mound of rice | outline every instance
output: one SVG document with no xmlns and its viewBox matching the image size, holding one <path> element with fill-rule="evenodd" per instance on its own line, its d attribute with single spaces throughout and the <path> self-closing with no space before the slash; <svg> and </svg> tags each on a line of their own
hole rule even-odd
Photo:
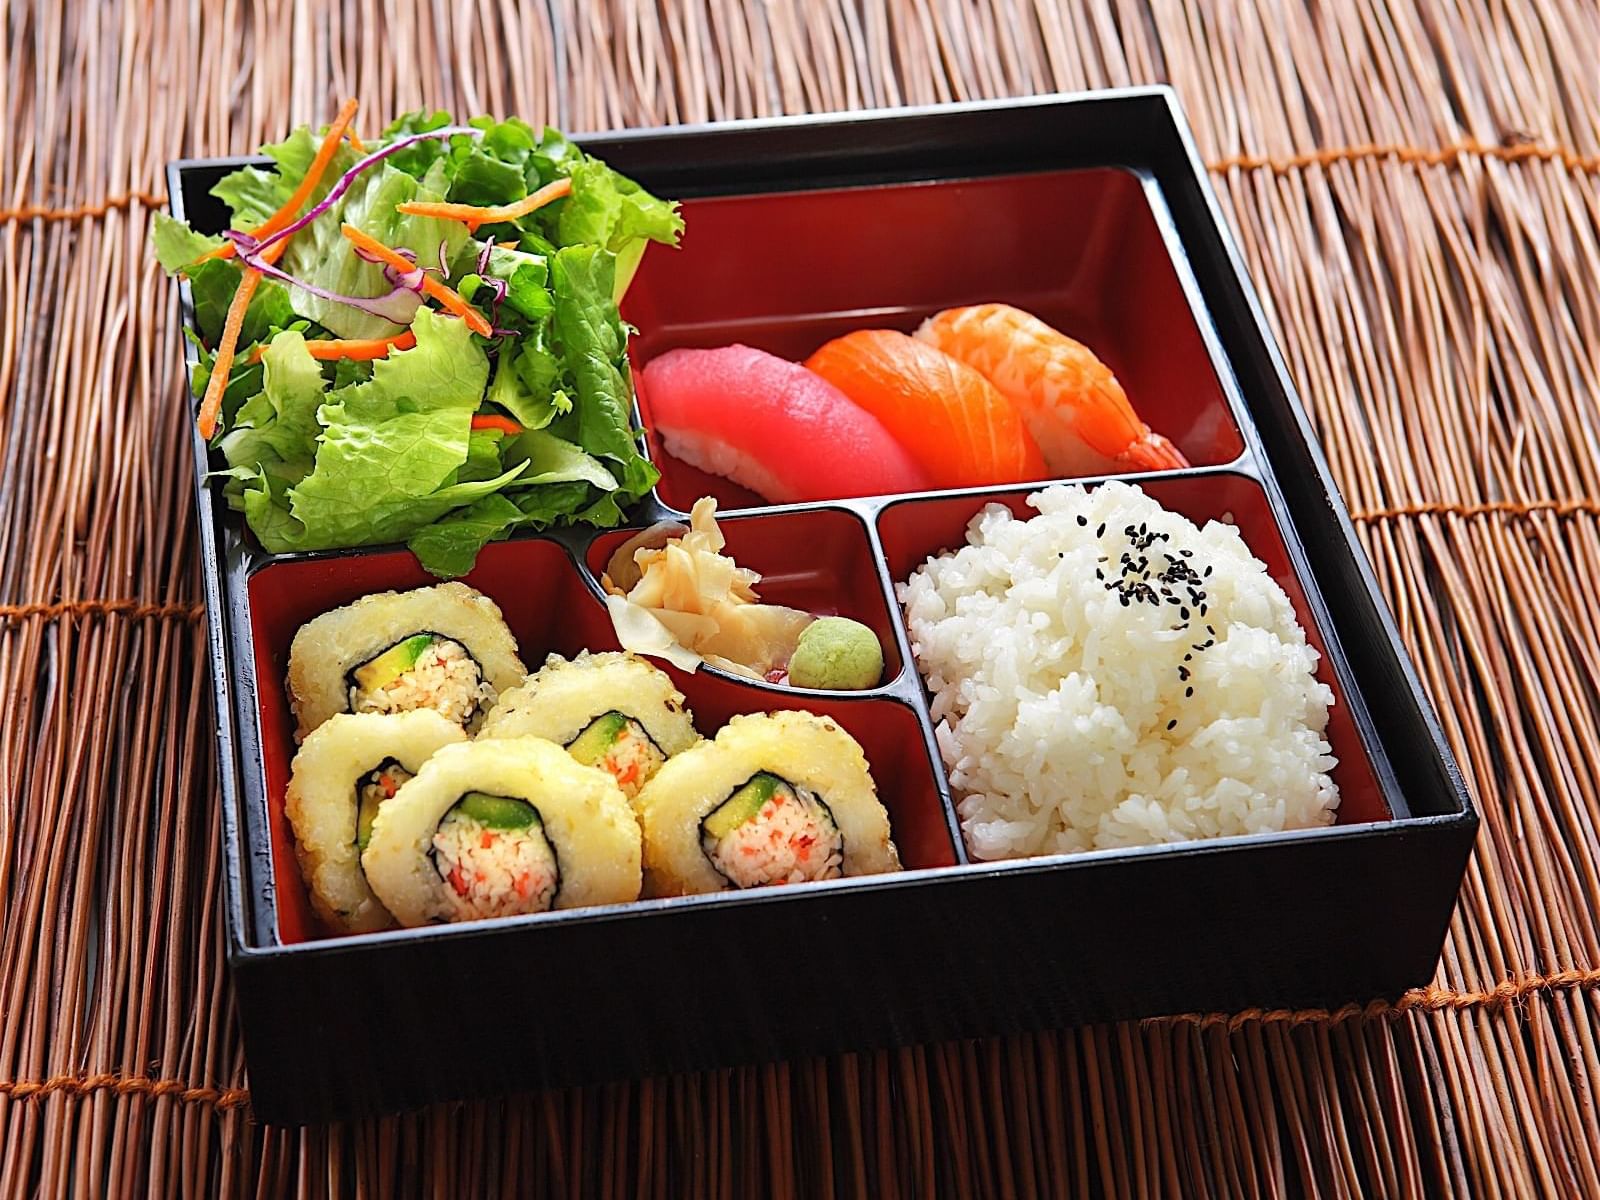
<svg viewBox="0 0 1600 1200">
<path fill-rule="evenodd" d="M 1057 484 L 1029 498 L 1041 515 L 1023 522 L 1002 506 L 989 505 L 969 523 L 966 547 L 925 562 L 900 589 L 917 662 L 932 694 L 939 746 L 955 790 L 968 848 L 982 860 L 1295 829 L 1332 823 L 1340 797 L 1328 773 L 1336 764 L 1324 735 L 1332 691 L 1314 678 L 1319 655 L 1307 644 L 1289 601 L 1232 526 L 1212 521 L 1201 530 L 1128 484 L 1112 482 L 1093 489 Z"/>
</svg>

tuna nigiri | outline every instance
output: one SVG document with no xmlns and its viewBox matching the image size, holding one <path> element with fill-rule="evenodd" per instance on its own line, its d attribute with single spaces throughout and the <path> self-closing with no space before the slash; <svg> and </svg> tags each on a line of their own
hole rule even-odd
<svg viewBox="0 0 1600 1200">
<path fill-rule="evenodd" d="M 942 311 L 923 323 L 915 337 L 976 369 L 1019 408 L 1053 475 L 1067 477 L 1113 472 L 1187 467 L 1187 459 L 1164 437 L 1152 431 L 1134 410 L 1117 378 L 1090 349 L 1028 313 L 1007 305 L 993 303 Z"/>
<path fill-rule="evenodd" d="M 830 341 L 815 352 L 805 363 L 877 419 L 904 446 L 914 454 L 936 487 L 962 487 L 1033 481 L 1045 477 L 1045 461 L 1016 408 L 976 371 L 934 348 L 893 330 L 863 330 Z"/>
<path fill-rule="evenodd" d="M 647 421 L 655 428 L 669 454 L 703 471 L 730 479 L 775 503 L 788 503 L 922 490 L 928 486 L 927 475 L 882 425 L 830 384 L 802 366 L 741 344 L 719 349 L 677 349 L 652 360 L 640 375 L 639 387 Z"/>
</svg>

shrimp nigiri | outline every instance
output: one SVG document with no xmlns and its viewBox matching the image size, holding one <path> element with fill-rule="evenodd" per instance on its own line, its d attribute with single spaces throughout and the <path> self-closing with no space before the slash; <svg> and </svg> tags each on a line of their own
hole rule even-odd
<svg viewBox="0 0 1600 1200">
<path fill-rule="evenodd" d="M 804 364 L 877 419 L 896 440 L 915 457 L 935 487 L 963 487 L 1034 481 L 1046 477 L 1045 459 L 1017 409 L 978 372 L 938 350 L 897 331 L 864 329 L 830 341 L 815 352 Z"/>
<path fill-rule="evenodd" d="M 1188 461 L 1170 441 L 1154 431 L 1138 416 L 1113 373 L 1085 346 L 1028 313 L 1007 305 L 991 303 L 942 311 L 923 323 L 915 337 L 976 369 L 1019 408 L 1053 475 L 1067 477 L 1113 472 L 1187 467 Z"/>
</svg>

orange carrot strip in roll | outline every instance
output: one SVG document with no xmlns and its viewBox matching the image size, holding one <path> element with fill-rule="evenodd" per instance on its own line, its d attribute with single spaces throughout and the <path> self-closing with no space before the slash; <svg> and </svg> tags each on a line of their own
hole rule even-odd
<svg viewBox="0 0 1600 1200">
<path fill-rule="evenodd" d="M 479 225 L 513 221 L 569 194 L 572 189 L 570 178 L 562 178 L 540 188 L 523 200 L 507 205 L 489 207 L 445 202 L 409 201 L 396 206 L 398 212 L 410 215 L 462 221 L 474 232 Z"/>
<path fill-rule="evenodd" d="M 344 102 L 326 134 L 305 175 L 287 202 L 251 233 L 252 237 L 262 240 L 292 223 L 317 186 L 336 153 L 356 113 L 357 102 L 354 97 Z M 229 241 L 204 255 L 199 261 L 232 257 L 237 253 L 233 241 Z"/>
<path fill-rule="evenodd" d="M 462 318 L 473 332 L 486 337 L 491 336 L 492 328 L 486 318 L 455 291 L 425 273 L 422 278 L 422 289 L 425 294 L 439 301 L 446 310 Z M 408 273 L 417 270 L 417 265 L 356 227 L 347 223 L 342 226 L 342 233 L 359 250 L 403 273 Z"/>
<path fill-rule="evenodd" d="M 369 339 L 318 339 L 305 341 L 305 346 L 312 358 L 321 361 L 347 360 L 364 361 L 385 358 L 391 350 L 405 350 L 413 348 L 416 343 L 414 334 L 409 329 L 390 337 Z M 266 351 L 266 345 L 257 345 L 247 360 L 253 364 L 261 361 Z"/>
</svg>

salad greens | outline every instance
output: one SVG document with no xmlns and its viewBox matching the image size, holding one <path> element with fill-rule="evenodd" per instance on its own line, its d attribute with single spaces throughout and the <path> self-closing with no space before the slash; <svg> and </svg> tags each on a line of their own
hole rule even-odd
<svg viewBox="0 0 1600 1200">
<path fill-rule="evenodd" d="M 268 551 L 286 552 L 406 541 L 426 568 L 441 577 L 464 574 L 486 542 L 517 530 L 577 522 L 613 526 L 659 476 L 640 452 L 619 300 L 649 241 L 675 245 L 683 225 L 674 205 L 655 198 L 551 129 L 483 118 L 455 127 L 446 113 L 406 115 L 361 150 L 305 127 L 264 151 L 274 165 L 237 169 L 212 189 L 233 214 L 227 238 L 206 236 L 165 215 L 157 216 L 151 242 L 161 266 L 190 280 L 200 361 L 193 386 L 221 406 L 213 443 L 227 463 L 224 493 Z M 213 370 L 223 363 L 227 373 L 207 395 Z"/>
</svg>

